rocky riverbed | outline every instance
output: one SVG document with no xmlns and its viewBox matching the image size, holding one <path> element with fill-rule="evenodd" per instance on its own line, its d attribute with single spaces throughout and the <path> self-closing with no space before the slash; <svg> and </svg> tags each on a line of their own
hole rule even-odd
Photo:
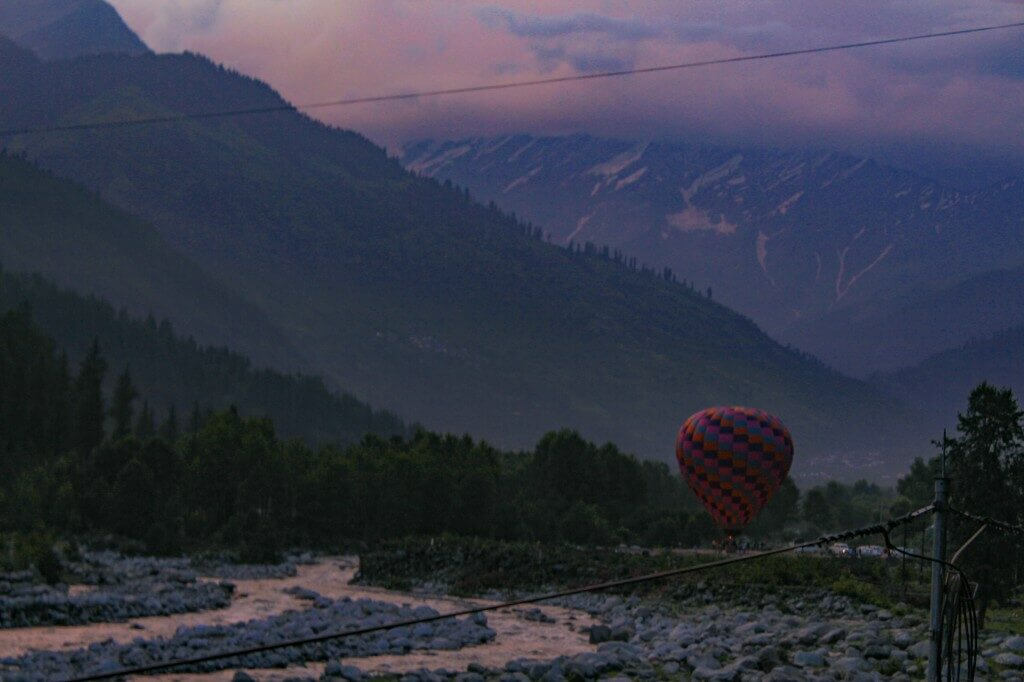
<svg viewBox="0 0 1024 682">
<path fill-rule="evenodd" d="M 698 583 L 666 600 L 587 593 L 548 604 L 517 608 L 321 644 L 287 648 L 154 676 L 162 680 L 350 680 L 387 676 L 408 682 L 454 680 L 461 682 L 524 682 L 623 678 L 661 680 L 906 680 L 922 678 L 927 635 L 923 612 L 910 609 L 885 610 L 819 589 L 793 594 L 744 592 L 725 595 Z M 121 623 L 94 623 L 72 627 L 11 628 L 0 631 L 0 676 L 3 680 L 58 679 L 79 673 L 317 634 L 332 630 L 361 627 L 503 599 L 506 595 L 493 594 L 471 600 L 424 594 L 423 587 L 414 593 L 350 584 L 356 568 L 350 560 L 332 558 L 255 570 L 234 581 L 228 605 L 189 613 L 150 616 Z M 107 569 L 80 573 L 83 582 L 66 588 L 73 595 L 104 585 L 122 588 L 150 579 L 166 581 L 174 571 L 195 572 L 191 565 L 128 560 L 121 578 L 113 577 L 119 560 L 108 556 Z M 1024 681 L 1024 637 L 983 632 L 979 679 Z M 219 578 L 199 574 L 181 585 L 220 584 Z"/>
</svg>

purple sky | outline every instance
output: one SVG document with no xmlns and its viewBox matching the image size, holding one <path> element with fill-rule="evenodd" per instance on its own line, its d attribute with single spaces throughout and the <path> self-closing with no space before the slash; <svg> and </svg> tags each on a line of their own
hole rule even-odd
<svg viewBox="0 0 1024 682">
<path fill-rule="evenodd" d="M 672 63 L 1024 20 L 1024 0 L 849 0 L 827 3 L 816 0 L 589 1 L 585 2 L 326 0 L 110 0 L 130 25 L 156 52 L 191 50 L 267 81 L 294 103 Z M 993 173 L 1024 172 L 1024 28 L 828 54 L 501 92 L 316 110 L 322 120 L 359 131 L 392 148 L 411 137 L 448 137 L 515 132 L 555 134 L 577 132 L 633 138 L 670 137 L 733 144 L 828 147 L 873 154 L 891 162 L 941 174 L 943 169 L 974 168 Z"/>
</svg>

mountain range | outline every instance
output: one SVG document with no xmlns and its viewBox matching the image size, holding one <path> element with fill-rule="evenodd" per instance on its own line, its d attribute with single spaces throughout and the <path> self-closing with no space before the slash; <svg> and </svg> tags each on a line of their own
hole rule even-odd
<svg viewBox="0 0 1024 682">
<path fill-rule="evenodd" d="M 611 440 L 642 456 L 670 461 L 679 422 L 709 404 L 756 404 L 777 413 L 793 431 L 800 455 L 793 475 L 803 480 L 830 475 L 879 478 L 900 470 L 928 441 L 921 415 L 863 381 L 847 378 L 814 358 L 774 341 L 750 320 L 719 303 L 729 299 L 728 286 L 705 292 L 700 273 L 643 268 L 622 254 L 593 248 L 569 249 L 545 241 L 543 231 L 473 199 L 468 192 L 411 172 L 357 133 L 330 128 L 293 110 L 248 116 L 191 119 L 154 125 L 8 135 L 2 144 L 64 182 L 71 180 L 87 189 L 49 186 L 53 197 L 90 195 L 115 225 L 149 236 L 111 239 L 109 249 L 123 253 L 103 268 L 83 264 L 62 283 L 84 293 L 102 293 L 118 305 L 151 306 L 204 343 L 211 336 L 265 365 L 298 364 L 324 376 L 326 383 L 435 429 L 472 433 L 504 447 L 527 447 L 552 428 L 571 427 L 590 439 Z M 11 41 L 0 41 L 0 129 L 15 129 L 286 104 L 269 86 L 192 54 L 161 55 L 105 49 L 47 62 Z M 46 270 L 50 245 L 42 229 L 74 246 L 86 240 L 79 213 L 57 211 L 44 221 L 23 209 L 18 270 Z M 718 229 L 690 230 L 708 239 L 728 232 L 729 215 L 699 208 Z M 689 197 L 700 207 L 717 181 L 703 172 Z M 162 264 L 153 277 L 135 272 L 120 260 Z M 170 283 L 156 294 L 127 293 L 163 277 Z M 195 311 L 200 302 L 209 311 L 203 328 Z M 127 284 L 122 289 L 109 283 L 111 269 Z M 106 257 L 90 253 L 83 244 L 83 261 Z M 607 177 L 626 178 L 609 165 Z M 0 261 L 13 260 L 7 244 Z M 137 241 L 138 255 L 123 251 Z"/>
<path fill-rule="evenodd" d="M 1024 182 L 1013 178 L 982 191 L 966 192 L 866 159 L 829 151 L 816 152 L 694 146 L 675 142 L 613 140 L 580 135 L 551 137 L 518 136 L 411 142 L 401 152 L 403 163 L 414 172 L 465 186 L 476 196 L 540 225 L 557 244 L 588 243 L 619 249 L 656 268 L 669 267 L 679 277 L 714 291 L 715 298 L 747 315 L 772 335 L 812 353 L 843 371 L 861 376 L 914 364 L 931 354 L 1024 321 L 1018 286 L 995 297 L 984 281 L 1007 278 L 992 271 L 1024 266 Z"/>
</svg>

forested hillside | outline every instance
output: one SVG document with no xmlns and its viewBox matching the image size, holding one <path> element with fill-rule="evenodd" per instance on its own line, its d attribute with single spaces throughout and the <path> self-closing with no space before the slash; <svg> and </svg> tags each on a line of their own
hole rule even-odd
<svg viewBox="0 0 1024 682">
<path fill-rule="evenodd" d="M 61 534 L 80 538 L 112 533 L 116 540 L 162 554 L 230 547 L 249 559 L 269 559 L 286 546 L 329 548 L 414 535 L 454 534 L 467 537 L 609 545 L 621 542 L 686 546 L 709 542 L 721 536 L 673 466 L 635 459 L 610 443 L 599 446 L 568 430 L 547 433 L 527 452 L 508 452 L 475 439 L 418 430 L 410 437 L 367 434 L 356 443 L 311 446 L 283 439 L 270 418 L 246 417 L 233 407 L 222 411 L 153 415 L 154 393 L 117 370 L 117 358 L 93 344 L 80 359 L 70 360 L 23 308 L 0 312 L 0 532 Z M 801 504 L 798 489 L 787 479 L 747 533 L 754 537 L 815 533 L 874 520 L 883 506 L 908 503 L 863 480 L 850 487 L 835 482 L 809 492 Z M 207 369 L 225 365 L 222 353 L 208 351 Z"/>
<path fill-rule="evenodd" d="M 504 447 L 526 447 L 552 428 L 572 427 L 593 440 L 612 441 L 641 456 L 670 460 L 675 431 L 686 416 L 711 404 L 755 404 L 781 416 L 797 441 L 796 477 L 881 475 L 900 470 L 920 437 L 915 416 L 867 385 L 843 377 L 810 358 L 775 343 L 749 321 L 679 282 L 688 274 L 641 271 L 615 253 L 576 253 L 544 242 L 538 231 L 472 201 L 463 191 L 412 175 L 361 136 L 326 127 L 291 110 L 276 113 L 101 130 L 13 136 L 7 144 L 59 173 L 78 179 L 117 205 L 152 222 L 169 242 L 259 308 L 328 380 L 364 399 L 437 429 L 472 433 Z M 285 104 L 269 87 L 192 55 L 107 56 L 43 63 L 21 53 L 3 57 L 6 78 L 0 84 L 0 125 L 11 127 Z M 241 345 L 261 363 L 266 358 Z"/>
<path fill-rule="evenodd" d="M 936 429 L 955 422 L 958 413 L 964 409 L 962 396 L 982 382 L 998 387 L 1011 389 L 1017 395 L 1024 395 L 1024 327 L 1019 326 L 990 335 L 981 336 L 959 347 L 940 352 L 913 366 L 873 377 L 873 381 L 883 386 L 892 393 L 919 404 L 926 413 L 936 417 Z"/>
<path fill-rule="evenodd" d="M 295 369 L 304 366 L 299 353 L 263 313 L 169 245 L 151 226 L 102 200 L 97 193 L 42 170 L 30 162 L 0 151 L 0 265 L 8 271 L 38 272 L 59 285 L 86 294 L 97 295 L 138 316 L 153 315 L 159 318 L 172 317 L 177 328 L 207 343 L 230 346 L 280 368 Z"/>
<path fill-rule="evenodd" d="M 349 394 L 329 391 L 317 376 L 287 375 L 274 370 L 255 367 L 247 357 L 223 347 L 202 346 L 192 339 L 179 337 L 168 320 L 137 319 L 97 298 L 85 298 L 73 292 L 61 290 L 41 277 L 0 272 L 0 311 L 27 310 L 40 329 L 55 340 L 56 347 L 65 353 L 72 368 L 86 357 L 96 342 L 108 368 L 104 387 L 112 392 L 116 378 L 126 371 L 140 396 L 139 409 L 144 401 L 156 424 L 166 420 L 170 409 L 175 408 L 178 425 L 186 425 L 196 409 L 203 413 L 235 406 L 243 416 L 271 416 L 281 437 L 300 437 L 313 445 L 324 442 L 346 444 L 356 442 L 369 432 L 383 437 L 406 434 L 406 428 L 396 415 L 374 409 Z M 16 401 L 16 390 L 10 388 L 9 400 Z"/>
<path fill-rule="evenodd" d="M 876 367 L 880 373 L 886 374 L 927 361 L 930 357 L 964 345 L 974 340 L 1024 324 L 1024 266 L 994 270 L 963 279 L 952 285 L 925 289 L 910 295 L 888 294 L 854 307 L 844 314 L 828 314 L 800 331 L 812 346 L 830 348 L 821 356 L 836 365 L 847 363 L 861 367 Z M 1013 374 L 1002 373 L 987 377 L 996 383 L 1013 381 Z M 959 392 L 970 386 L 963 384 L 956 387 Z"/>
<path fill-rule="evenodd" d="M 969 341 L 980 317 L 996 325 L 1010 301 L 997 300 L 989 311 L 963 281 L 998 268 L 1019 267 L 1024 260 L 1020 239 L 1024 201 L 1024 182 L 1010 178 L 982 191 L 963 191 L 868 158 L 827 150 L 790 150 L 604 138 L 581 135 L 546 137 L 516 135 L 411 143 L 403 150 L 403 162 L 413 171 L 468 187 L 474 193 L 543 226 L 560 243 L 593 243 L 623 250 L 656 268 L 669 267 L 701 288 L 712 287 L 720 301 L 748 315 L 770 334 L 810 352 L 844 372 L 860 376 L 918 362 L 930 354 Z M 918 299 L 935 299 L 942 290 L 941 307 L 919 306 Z"/>
</svg>

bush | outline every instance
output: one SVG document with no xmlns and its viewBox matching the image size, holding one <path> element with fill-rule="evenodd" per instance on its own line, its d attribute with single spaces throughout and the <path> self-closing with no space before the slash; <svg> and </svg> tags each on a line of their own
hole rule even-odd
<svg viewBox="0 0 1024 682">
<path fill-rule="evenodd" d="M 35 532 L 27 535 L 14 536 L 10 541 L 7 568 L 17 570 L 33 570 L 46 582 L 52 584 L 60 582 L 63 574 L 63 566 L 59 555 L 55 549 L 55 539 L 47 533 Z"/>
<path fill-rule="evenodd" d="M 890 601 L 882 592 L 878 586 L 857 579 L 850 576 L 844 576 L 832 582 L 831 587 L 832 591 L 838 594 L 850 597 L 857 600 L 881 606 L 890 606 Z"/>
</svg>

